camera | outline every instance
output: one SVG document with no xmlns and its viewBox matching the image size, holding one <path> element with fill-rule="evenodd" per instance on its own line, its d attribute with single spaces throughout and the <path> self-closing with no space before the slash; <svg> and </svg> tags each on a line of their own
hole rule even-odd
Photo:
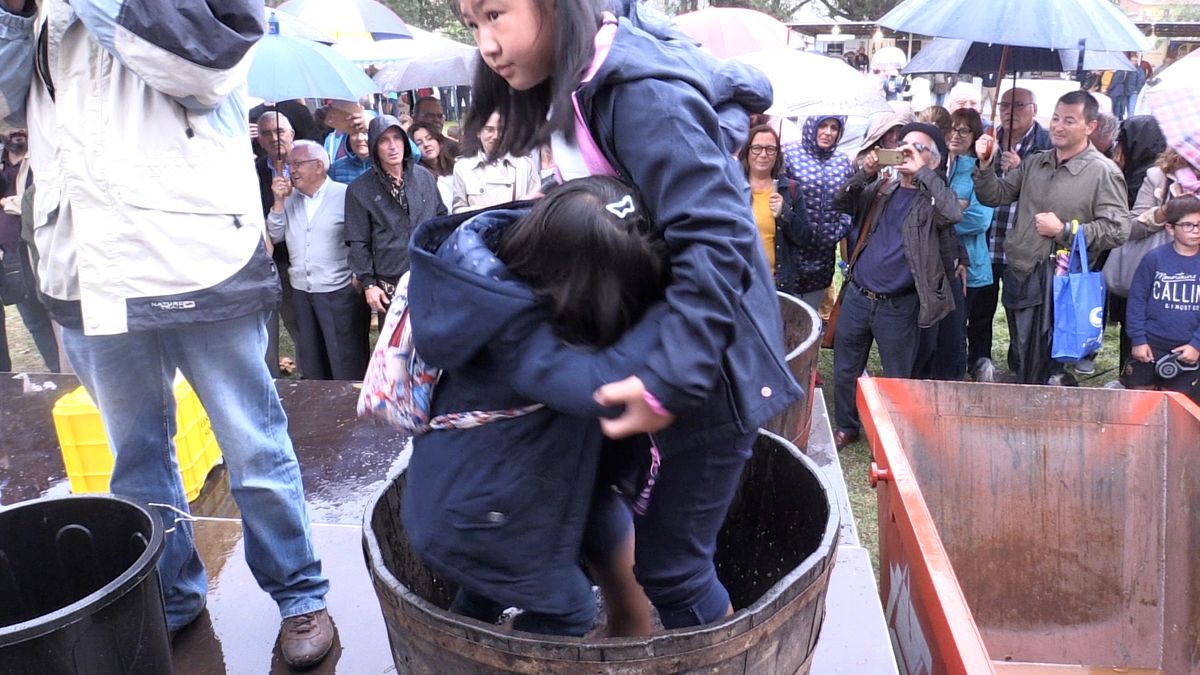
<svg viewBox="0 0 1200 675">
<path fill-rule="evenodd" d="M 1178 361 L 1179 354 L 1175 352 L 1170 352 L 1157 360 L 1155 364 L 1156 374 L 1163 379 L 1171 379 L 1183 372 L 1194 371 L 1200 368 L 1200 362 L 1188 364 Z"/>
</svg>

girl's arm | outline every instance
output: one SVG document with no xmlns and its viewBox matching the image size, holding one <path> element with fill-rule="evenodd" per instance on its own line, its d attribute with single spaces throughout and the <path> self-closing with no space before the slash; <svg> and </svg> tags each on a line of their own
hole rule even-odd
<svg viewBox="0 0 1200 675">
<path fill-rule="evenodd" d="M 643 362 L 645 350 L 655 342 L 669 308 L 661 301 L 653 306 L 638 324 L 628 331 L 614 344 L 601 350 L 594 351 L 565 344 L 554 333 L 547 322 L 532 322 L 527 331 L 513 331 L 522 334 L 502 350 L 512 356 L 510 385 L 519 393 L 563 413 L 588 417 L 612 417 L 622 412 L 616 407 L 606 407 L 597 402 L 593 394 L 597 388 L 625 377 Z"/>
</svg>

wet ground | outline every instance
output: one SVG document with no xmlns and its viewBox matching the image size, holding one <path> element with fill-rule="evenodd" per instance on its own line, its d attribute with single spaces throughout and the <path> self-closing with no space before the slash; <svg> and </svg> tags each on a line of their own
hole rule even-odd
<svg viewBox="0 0 1200 675">
<path fill-rule="evenodd" d="M 318 668 L 305 672 L 369 674 L 395 672 L 381 615 L 362 555 L 362 514 L 370 500 L 406 462 L 405 443 L 389 428 L 357 420 L 353 409 L 357 390 L 345 382 L 280 381 L 279 388 L 300 462 L 316 546 L 332 584 L 327 600 L 340 637 L 331 654 Z M 174 641 L 174 667 L 179 674 L 290 673 L 274 646 L 279 620 L 273 601 L 258 588 L 243 560 L 240 522 L 221 466 L 214 470 L 191 510 L 199 518 L 194 531 L 211 578 L 207 612 Z M 827 598 L 827 615 L 812 669 L 813 674 L 883 674 L 897 672 L 868 554 L 860 547 L 821 395 L 814 402 L 812 435 L 807 451 L 834 485 L 842 515 L 842 539 Z M 0 505 L 69 492 L 50 412 L 57 398 L 78 385 L 71 375 L 33 375 L 29 385 L 0 373 Z"/>
</svg>

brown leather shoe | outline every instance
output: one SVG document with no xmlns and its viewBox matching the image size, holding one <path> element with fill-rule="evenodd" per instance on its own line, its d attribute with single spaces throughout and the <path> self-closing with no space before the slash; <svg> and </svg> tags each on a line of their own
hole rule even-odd
<svg viewBox="0 0 1200 675">
<path fill-rule="evenodd" d="M 833 436 L 836 449 L 839 451 L 843 450 L 846 446 L 859 440 L 859 433 L 855 432 L 848 432 L 840 430 L 835 431 Z"/>
<path fill-rule="evenodd" d="M 282 621 L 279 637 L 280 646 L 283 657 L 287 664 L 294 668 L 307 668 L 319 663 L 330 650 L 333 644 L 336 631 L 327 610 L 323 609 L 318 611 L 287 618 Z"/>
</svg>

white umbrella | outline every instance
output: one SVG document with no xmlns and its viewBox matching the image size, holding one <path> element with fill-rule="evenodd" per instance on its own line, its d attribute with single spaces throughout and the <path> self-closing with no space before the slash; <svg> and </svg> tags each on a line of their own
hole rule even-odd
<svg viewBox="0 0 1200 675">
<path fill-rule="evenodd" d="M 402 91 L 427 87 L 470 85 L 473 79 L 478 49 L 462 46 L 444 47 L 411 59 L 389 63 L 381 68 L 374 77 L 375 81 L 383 91 Z"/>
<path fill-rule="evenodd" d="M 885 72 L 893 70 L 899 71 L 900 69 L 904 68 L 908 61 L 906 53 L 898 47 L 892 46 L 881 48 L 872 55 L 870 62 L 870 67 L 872 71 L 878 71 Z"/>
<path fill-rule="evenodd" d="M 386 63 L 413 59 L 440 49 L 455 47 L 475 51 L 474 47 L 443 37 L 432 32 L 409 25 L 408 29 L 412 34 L 412 39 L 401 39 L 371 40 L 363 38 L 344 39 L 333 45 L 334 50 L 353 62 L 365 65 Z"/>
<path fill-rule="evenodd" d="M 264 11 L 264 30 L 269 30 L 269 23 L 272 17 L 277 21 L 279 28 L 279 34 L 284 36 L 298 38 L 327 44 L 331 44 L 335 42 L 334 38 L 322 30 L 294 15 L 278 11 L 274 8 L 266 7 Z"/>
<path fill-rule="evenodd" d="M 772 84 L 774 92 L 773 104 L 766 112 L 770 115 L 789 117 L 824 115 L 868 116 L 874 113 L 890 111 L 890 107 L 880 91 L 878 81 L 867 78 L 841 59 L 792 49 L 782 48 L 739 55 L 733 58 L 763 71 Z"/>
<path fill-rule="evenodd" d="M 1151 92 L 1160 92 L 1178 89 L 1188 89 L 1195 90 L 1200 94 L 1200 50 L 1197 50 L 1165 67 L 1147 81 L 1138 98 L 1137 114 L 1155 114 Z"/>
</svg>

